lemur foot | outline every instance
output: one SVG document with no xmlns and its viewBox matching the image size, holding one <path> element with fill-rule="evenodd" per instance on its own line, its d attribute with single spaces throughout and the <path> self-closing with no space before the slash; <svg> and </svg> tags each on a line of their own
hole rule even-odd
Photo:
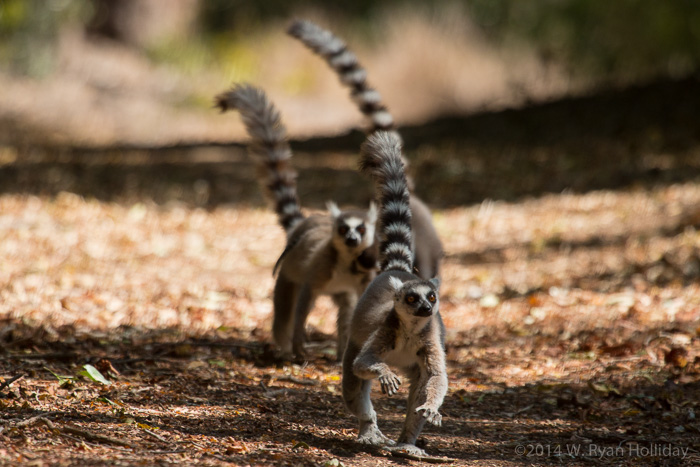
<svg viewBox="0 0 700 467">
<path fill-rule="evenodd" d="M 405 443 L 401 443 L 391 447 L 386 448 L 393 453 L 403 453 L 408 454 L 414 456 L 424 457 L 428 457 L 427 453 L 422 449 L 412 444 Z"/>
<path fill-rule="evenodd" d="M 451 463 L 455 461 L 453 458 L 430 456 L 422 449 L 414 445 L 405 443 L 399 443 L 398 445 L 391 447 L 386 446 L 384 449 L 390 452 L 393 456 L 418 461 L 433 463 Z"/>
<path fill-rule="evenodd" d="M 361 429 L 357 439 L 358 443 L 365 444 L 375 446 L 380 446 L 384 447 L 389 446 L 395 446 L 396 444 L 394 441 L 384 435 L 375 424 L 368 424 Z"/>
</svg>

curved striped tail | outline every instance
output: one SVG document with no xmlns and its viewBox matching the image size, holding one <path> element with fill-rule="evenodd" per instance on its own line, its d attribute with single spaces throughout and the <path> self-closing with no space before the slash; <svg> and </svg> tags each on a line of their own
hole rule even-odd
<svg viewBox="0 0 700 467">
<path fill-rule="evenodd" d="M 331 32 L 320 27 L 314 23 L 306 20 L 296 20 L 288 29 L 287 33 L 298 39 L 310 49 L 323 58 L 335 70 L 343 84 L 351 88 L 351 96 L 370 123 L 371 127 L 368 131 L 369 135 L 380 130 L 391 130 L 395 128 L 393 118 L 386 106 L 382 103 L 380 94 L 373 88 L 367 84 L 367 72 L 359 63 L 355 54 L 347 48 L 346 43 Z"/>
<path fill-rule="evenodd" d="M 381 271 L 398 270 L 413 273 L 414 253 L 412 246 L 411 213 L 409 201 L 409 194 L 401 149 L 401 140 L 396 132 L 379 131 L 369 136 L 362 146 L 360 165 L 360 171 L 373 177 L 381 206 L 379 211 L 380 257 Z"/>
<path fill-rule="evenodd" d="M 290 164 L 292 153 L 286 138 L 286 131 L 279 112 L 261 89 L 248 84 L 238 84 L 229 91 L 215 97 L 216 105 L 222 112 L 232 109 L 238 110 L 242 117 L 243 122 L 251 139 L 248 150 L 257 159 L 259 177 L 268 197 L 274 204 L 280 223 L 287 233 L 299 222 L 304 219 L 297 196 L 296 185 L 297 174 Z"/>
</svg>

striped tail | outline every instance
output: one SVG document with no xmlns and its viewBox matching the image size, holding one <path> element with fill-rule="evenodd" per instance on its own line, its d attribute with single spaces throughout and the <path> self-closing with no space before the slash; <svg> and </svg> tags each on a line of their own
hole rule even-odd
<svg viewBox="0 0 700 467">
<path fill-rule="evenodd" d="M 370 123 L 368 135 L 380 130 L 391 130 L 395 128 L 393 118 L 381 100 L 381 96 L 377 91 L 367 84 L 367 72 L 358 62 L 356 55 L 348 49 L 344 41 L 337 37 L 332 33 L 307 20 L 297 20 L 288 29 L 287 33 L 298 39 L 314 52 L 324 58 L 339 76 L 342 83 L 351 88 L 351 96 Z"/>
<path fill-rule="evenodd" d="M 399 270 L 411 273 L 413 271 L 414 253 L 412 246 L 411 213 L 408 189 L 401 150 L 401 140 L 396 132 L 379 131 L 369 136 L 362 146 L 360 165 L 360 171 L 371 176 L 374 180 L 381 207 L 379 215 L 380 259 L 382 271 Z"/>
<path fill-rule="evenodd" d="M 279 112 L 261 89 L 248 84 L 236 85 L 229 91 L 215 97 L 216 105 L 223 112 L 233 108 L 239 111 L 251 140 L 248 151 L 258 160 L 258 173 L 267 195 L 274 203 L 280 224 L 289 233 L 304 217 L 301 212 L 296 189 L 296 172 L 290 164 L 292 153 L 286 138 L 286 131 Z"/>
</svg>

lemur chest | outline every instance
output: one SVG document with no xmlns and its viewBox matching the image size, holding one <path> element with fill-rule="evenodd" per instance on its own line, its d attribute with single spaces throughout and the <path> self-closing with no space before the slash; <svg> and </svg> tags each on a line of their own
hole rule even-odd
<svg viewBox="0 0 700 467">
<path fill-rule="evenodd" d="M 360 274 L 352 272 L 349 267 L 345 268 L 336 268 L 332 273 L 330 278 L 323 288 L 323 293 L 332 295 L 333 294 L 351 292 L 358 292 L 363 280 L 363 276 Z"/>
<path fill-rule="evenodd" d="M 401 368 L 407 368 L 419 363 L 421 350 L 423 347 L 418 336 L 404 335 L 399 335 L 396 339 L 393 349 L 386 354 L 385 361 L 387 364 Z"/>
</svg>

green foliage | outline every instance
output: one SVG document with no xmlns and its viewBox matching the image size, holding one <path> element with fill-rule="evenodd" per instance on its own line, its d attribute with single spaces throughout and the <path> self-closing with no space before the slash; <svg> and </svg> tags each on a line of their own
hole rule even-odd
<svg viewBox="0 0 700 467">
<path fill-rule="evenodd" d="M 58 379 L 59 385 L 60 387 L 65 388 L 72 387 L 76 378 L 71 376 L 68 376 L 60 375 L 54 372 L 48 368 L 44 367 L 47 371 L 49 371 L 52 375 Z"/>
<path fill-rule="evenodd" d="M 510 0 L 500 0 L 504 11 L 499 12 L 498 33 L 504 40 L 527 41 L 538 47 L 544 59 L 567 65 L 573 73 L 584 73 L 603 78 L 614 77 L 623 79 L 660 74 L 681 74 L 697 68 L 700 61 L 700 44 L 697 29 L 694 25 L 700 24 L 700 3 L 681 0 L 658 2 L 639 0 L 617 0 L 613 2 L 596 0 L 552 0 L 540 2 L 517 2 Z"/>
<path fill-rule="evenodd" d="M 401 8 L 403 4 L 414 7 L 422 4 L 442 3 L 437 0 L 357 0 L 350 2 L 331 2 L 319 0 L 300 0 L 293 2 L 286 0 L 268 0 L 264 1 L 248 0 L 208 0 L 203 3 L 201 19 L 203 27 L 208 31 L 217 32 L 229 31 L 235 29 L 257 27 L 270 20 L 285 20 L 304 11 L 314 10 L 321 11 L 330 16 L 353 22 L 374 17 L 383 10 Z"/>
<path fill-rule="evenodd" d="M 77 374 L 91 380 L 97 382 L 107 385 L 111 384 L 95 367 L 89 364 L 84 364 L 83 369 Z M 53 376 L 57 378 L 61 387 L 68 387 L 73 385 L 77 379 L 77 377 L 60 375 L 45 367 L 46 370 L 50 372 Z M 107 400 L 107 402 L 112 402 Z"/>
<path fill-rule="evenodd" d="M 536 2 L 517 0 L 456 0 L 452 3 L 462 4 L 469 13 L 473 21 L 491 41 L 505 47 L 516 48 L 525 44 L 536 47 L 543 61 L 564 66 L 572 75 L 603 79 L 627 80 L 662 75 L 684 75 L 700 67 L 700 2 L 693 0 L 544 0 Z M 360 28 L 364 37 L 373 35 L 371 25 L 381 14 L 402 8 L 425 11 L 427 15 L 445 8 L 448 2 L 433 0 L 391 0 L 379 2 L 367 0 L 352 2 L 326 2 L 318 0 L 305 0 L 293 3 L 282 0 L 260 2 L 252 0 L 210 0 L 205 3 L 202 14 L 202 25 L 205 30 L 216 33 L 254 27 L 272 19 L 285 19 L 298 12 L 313 9 L 349 24 L 350 29 Z"/>
<path fill-rule="evenodd" d="M 584 73 L 603 78 L 613 77 L 623 79 L 660 74 L 684 74 L 697 68 L 700 63 L 700 3 L 688 0 L 668 0 L 661 2 L 646 0 L 551 0 L 536 2 L 522 2 L 511 0 L 475 0 L 471 2 L 473 13 L 479 24 L 484 24 L 491 37 L 504 42 L 527 42 L 535 45 L 540 51 L 543 59 L 567 65 L 572 73 Z"/>
<path fill-rule="evenodd" d="M 74 0 L 1 0 L 0 5 L 0 69 L 37 77 L 47 75 L 55 65 L 55 52 L 60 30 L 64 25 L 84 23 L 89 17 L 91 10 L 89 2 Z"/>
<path fill-rule="evenodd" d="M 232 82 L 256 81 L 260 57 L 253 50 L 252 44 L 263 39 L 259 33 L 240 34 L 236 31 L 218 32 L 204 31 L 200 34 L 195 36 L 180 36 L 156 43 L 146 48 L 145 53 L 153 62 L 167 65 L 176 69 L 185 75 L 195 78 L 207 76 L 211 79 L 218 79 L 222 85 L 227 85 Z M 212 104 L 210 91 L 206 89 L 203 93 L 196 91 L 181 103 L 184 107 L 196 107 L 206 109 L 210 108 Z"/>
<path fill-rule="evenodd" d="M 250 46 L 270 20 L 284 21 L 305 11 L 318 11 L 332 19 L 337 32 L 344 36 L 372 38 L 377 21 L 403 8 L 424 11 L 429 16 L 457 4 L 467 11 L 474 24 L 496 45 L 516 49 L 524 44 L 537 48 L 543 61 L 565 66 L 574 76 L 623 80 L 660 75 L 684 75 L 700 67 L 700 2 L 693 0 L 542 0 L 537 2 L 517 0 L 399 0 L 340 2 L 309 0 L 290 2 L 283 0 L 202 0 L 200 4 L 199 33 L 196 37 L 175 37 L 146 51 L 155 61 L 168 63 L 193 74 L 209 70 L 218 71 L 232 80 L 254 79 L 257 58 L 251 56 Z M 54 52 L 60 30 L 65 26 L 85 27 L 94 13 L 93 3 L 79 0 L 1 0 L 0 5 L 0 68 L 32 76 L 48 75 L 54 65 Z"/>
<path fill-rule="evenodd" d="M 102 375 L 100 371 L 93 366 L 89 364 L 83 365 L 84 370 L 79 373 L 80 375 L 89 379 L 95 382 L 98 382 L 104 385 L 110 385 L 111 383 Z"/>
</svg>

